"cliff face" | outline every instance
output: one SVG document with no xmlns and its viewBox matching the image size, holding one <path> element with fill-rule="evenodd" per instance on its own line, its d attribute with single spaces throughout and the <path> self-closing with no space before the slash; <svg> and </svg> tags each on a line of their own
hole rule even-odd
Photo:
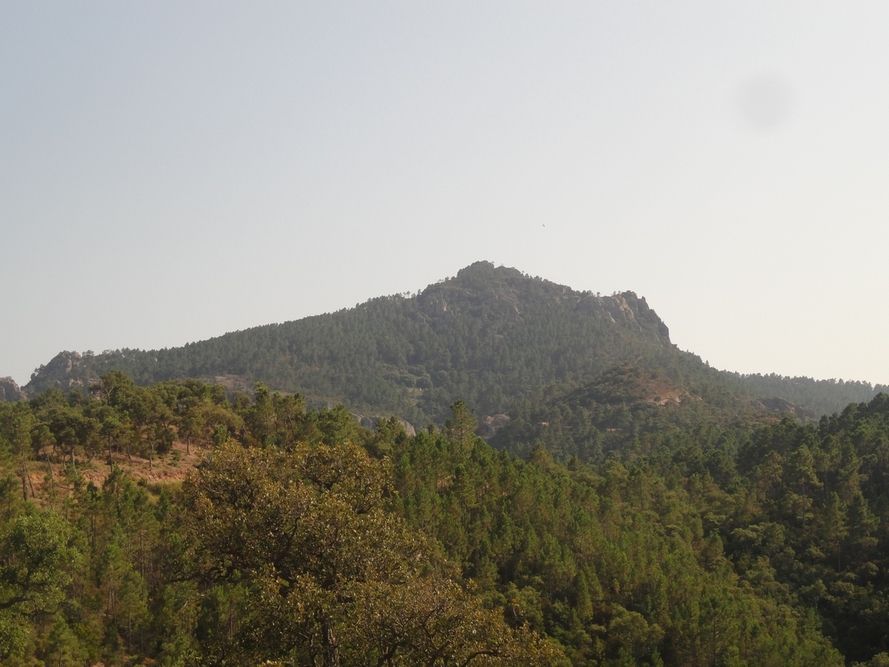
<svg viewBox="0 0 889 667">
<path fill-rule="evenodd" d="M 669 330 L 667 326 L 647 303 L 644 297 L 640 297 L 631 291 L 604 297 L 597 296 L 587 293 L 583 295 L 577 307 L 584 311 L 607 318 L 611 322 L 628 329 L 643 333 L 655 340 L 666 345 L 670 344 Z"/>
<path fill-rule="evenodd" d="M 94 357 L 90 354 L 85 355 L 72 351 L 62 351 L 45 364 L 39 367 L 32 375 L 31 381 L 25 388 L 29 394 L 40 393 L 54 387 L 65 392 L 88 387 L 91 382 L 98 378 L 99 373 L 91 362 Z"/>
<path fill-rule="evenodd" d="M 0 402 L 5 401 L 12 402 L 26 399 L 26 397 L 24 392 L 11 377 L 2 377 L 0 380 Z"/>
</svg>

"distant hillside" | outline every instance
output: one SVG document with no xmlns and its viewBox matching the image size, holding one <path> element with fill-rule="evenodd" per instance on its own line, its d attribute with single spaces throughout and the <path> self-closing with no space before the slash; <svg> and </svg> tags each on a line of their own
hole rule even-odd
<svg viewBox="0 0 889 667">
<path fill-rule="evenodd" d="M 817 402 L 791 381 L 751 380 L 714 371 L 694 355 L 680 351 L 670 342 L 668 328 L 642 298 L 630 291 L 608 296 L 579 291 L 486 262 L 478 262 L 412 296 L 380 297 L 350 309 L 231 333 L 178 348 L 150 351 L 125 349 L 96 355 L 63 352 L 35 372 L 25 390 L 31 396 L 53 387 L 64 389 L 84 387 L 106 372 L 119 369 L 142 384 L 177 378 L 200 378 L 243 390 L 259 380 L 278 390 L 302 393 L 313 404 L 340 403 L 372 415 L 396 414 L 418 424 L 442 420 L 452 402 L 461 398 L 480 416 L 509 412 L 517 403 L 543 398 L 556 385 L 562 391 L 588 383 L 612 367 L 627 363 L 660 373 L 676 385 L 707 399 L 711 403 L 728 406 L 750 397 L 779 398 L 817 413 L 831 412 L 852 401 L 866 400 L 873 392 L 869 385 L 838 387 L 817 386 Z"/>
<path fill-rule="evenodd" d="M 630 364 L 610 369 L 591 381 L 573 389 L 556 388 L 542 401 L 529 401 L 516 406 L 509 419 L 500 424 L 498 429 L 486 434 L 493 445 L 526 457 L 540 446 L 560 460 L 567 461 L 573 458 L 586 463 L 603 463 L 613 454 L 635 457 L 652 454 L 656 450 L 669 455 L 677 443 L 692 437 L 697 447 L 704 447 L 754 427 L 775 421 L 782 415 L 792 414 L 796 407 L 780 399 L 758 401 L 741 394 L 728 394 L 730 401 L 719 401 L 720 395 L 705 385 L 697 385 L 692 381 L 677 382 L 658 370 L 643 370 Z"/>
<path fill-rule="evenodd" d="M 64 352 L 36 371 L 26 390 L 33 395 L 51 387 L 82 387 L 106 371 L 121 370 L 143 384 L 180 377 L 222 378 L 248 385 L 257 380 L 281 390 L 301 392 L 313 401 L 344 402 L 351 407 L 382 413 L 397 413 L 419 422 L 442 418 L 452 401 L 462 398 L 483 414 L 502 410 L 517 398 L 529 396 L 546 384 L 583 378 L 627 359 L 677 353 L 670 343 L 667 328 L 645 301 L 631 292 L 602 297 L 523 275 L 519 271 L 481 262 L 461 270 L 456 277 L 430 286 L 415 296 L 378 297 L 354 308 L 277 325 L 263 326 L 172 349 L 153 351 L 122 350 L 91 356 Z"/>
<path fill-rule="evenodd" d="M 878 394 L 889 392 L 889 385 L 872 385 L 868 382 L 836 380 L 837 379 L 817 380 L 806 377 L 793 377 L 774 375 L 725 373 L 726 377 L 737 386 L 757 397 L 773 397 L 782 399 L 815 415 L 829 415 L 844 409 L 847 404 L 868 402 Z"/>
</svg>

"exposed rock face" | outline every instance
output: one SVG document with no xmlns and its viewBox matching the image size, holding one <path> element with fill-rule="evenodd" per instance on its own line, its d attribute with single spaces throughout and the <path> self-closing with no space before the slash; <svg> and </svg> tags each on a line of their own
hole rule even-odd
<svg viewBox="0 0 889 667">
<path fill-rule="evenodd" d="M 27 387 L 29 392 L 33 395 L 51 388 L 56 388 L 66 391 L 88 387 L 90 383 L 99 378 L 85 361 L 84 356 L 77 352 L 63 351 L 58 354 L 45 365 L 39 367 L 32 375 L 32 379 Z M 92 353 L 85 353 L 88 359 L 92 358 Z"/>
<path fill-rule="evenodd" d="M 7 401 L 11 402 L 25 400 L 26 395 L 11 377 L 2 377 L 0 380 L 0 401 Z"/>
<path fill-rule="evenodd" d="M 400 424 L 404 429 L 407 436 L 412 437 L 416 436 L 416 430 L 414 426 L 409 422 L 403 419 L 398 419 Z"/>
<path fill-rule="evenodd" d="M 494 436 L 498 430 L 509 423 L 510 419 L 508 415 L 501 413 L 485 416 L 475 433 L 483 438 L 488 439 Z"/>
<path fill-rule="evenodd" d="M 586 292 L 580 300 L 577 307 L 582 312 L 603 316 L 616 324 L 621 324 L 628 328 L 645 332 L 666 344 L 670 343 L 668 327 L 660 318 L 654 310 L 650 308 L 644 297 L 639 297 L 632 290 L 606 297 L 598 296 Z"/>
<path fill-rule="evenodd" d="M 654 333 L 665 342 L 669 342 L 669 330 L 667 326 L 660 318 L 653 309 L 649 307 L 644 297 L 638 297 L 634 292 L 628 291 L 611 297 L 611 309 L 617 308 L 625 321 L 637 324 L 642 329 Z"/>
</svg>

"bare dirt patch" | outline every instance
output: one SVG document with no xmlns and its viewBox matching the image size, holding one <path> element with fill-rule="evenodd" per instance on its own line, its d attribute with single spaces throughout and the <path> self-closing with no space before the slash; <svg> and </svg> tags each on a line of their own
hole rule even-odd
<svg viewBox="0 0 889 667">
<path fill-rule="evenodd" d="M 186 447 L 185 443 L 176 441 L 166 454 L 151 460 L 137 456 L 128 457 L 122 453 L 114 453 L 110 465 L 106 455 L 89 460 L 76 456 L 73 468 L 70 460 L 58 461 L 50 459 L 29 462 L 26 473 L 25 485 L 29 496 L 38 499 L 52 493 L 56 494 L 70 492 L 77 477 L 85 484 L 92 483 L 100 489 L 114 468 L 119 468 L 134 480 L 150 485 L 180 484 L 190 471 L 195 468 L 209 450 L 194 446 Z"/>
</svg>

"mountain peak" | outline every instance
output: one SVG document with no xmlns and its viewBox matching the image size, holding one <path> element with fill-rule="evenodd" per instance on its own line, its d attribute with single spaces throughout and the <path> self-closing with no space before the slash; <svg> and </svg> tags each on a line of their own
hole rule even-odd
<svg viewBox="0 0 889 667">
<path fill-rule="evenodd" d="M 458 277 L 476 274 L 489 273 L 498 269 L 493 262 L 486 260 L 478 260 L 457 271 L 457 277 Z"/>
<path fill-rule="evenodd" d="M 516 268 L 501 266 L 495 266 L 491 261 L 481 260 L 473 263 L 458 271 L 455 277 L 445 281 L 472 287 L 516 281 L 529 278 Z"/>
<path fill-rule="evenodd" d="M 527 309 L 558 305 L 575 309 L 593 318 L 602 318 L 616 325 L 643 332 L 660 343 L 670 344 L 668 327 L 642 297 L 630 290 L 602 297 L 589 291 L 578 291 L 566 286 L 526 274 L 514 268 L 494 265 L 491 261 L 477 261 L 460 270 L 455 277 L 428 287 L 421 295 L 421 303 L 430 314 L 453 313 L 455 309 L 466 308 L 474 315 L 488 317 L 496 314 L 507 315 L 512 319 L 522 315 Z"/>
</svg>

